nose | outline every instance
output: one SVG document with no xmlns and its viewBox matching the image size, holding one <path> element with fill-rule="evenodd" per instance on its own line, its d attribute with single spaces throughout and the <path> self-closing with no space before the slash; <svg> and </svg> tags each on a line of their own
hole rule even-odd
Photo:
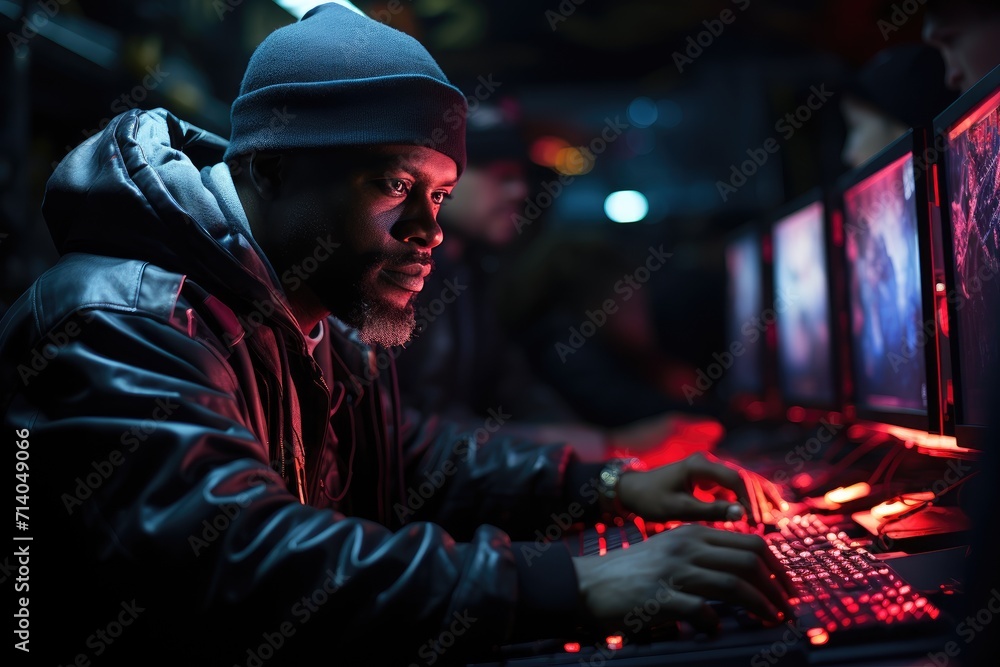
<svg viewBox="0 0 1000 667">
<path fill-rule="evenodd" d="M 420 201 L 421 198 L 413 197 L 396 226 L 396 235 L 399 240 L 405 243 L 413 243 L 423 248 L 432 249 L 440 245 L 443 240 L 443 231 L 436 219 L 436 207 L 429 201 Z"/>
</svg>

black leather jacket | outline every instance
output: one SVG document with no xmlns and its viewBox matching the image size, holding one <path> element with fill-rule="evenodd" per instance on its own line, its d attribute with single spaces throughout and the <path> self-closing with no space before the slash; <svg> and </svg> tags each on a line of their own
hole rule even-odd
<svg viewBox="0 0 1000 667">
<path fill-rule="evenodd" d="M 477 434 L 402 410 L 392 388 L 391 354 L 366 347 L 334 319 L 325 320 L 326 336 L 313 357 L 287 309 L 279 278 L 210 184 L 226 142 L 161 110 L 125 112 L 65 158 L 48 184 L 43 211 L 62 259 L 18 300 L 0 323 L 0 401 L 5 439 L 25 432 L 29 442 L 32 580 L 19 594 L 30 598 L 33 649 L 68 665 L 82 655 L 96 664 L 299 665 L 307 654 L 335 664 L 441 664 L 516 637 L 560 633 L 574 622 L 576 585 L 568 550 L 559 543 L 539 548 L 535 542 L 575 502 L 586 517 L 595 515 L 595 467 L 576 462 L 569 448 L 506 438 L 488 424 Z"/>
</svg>

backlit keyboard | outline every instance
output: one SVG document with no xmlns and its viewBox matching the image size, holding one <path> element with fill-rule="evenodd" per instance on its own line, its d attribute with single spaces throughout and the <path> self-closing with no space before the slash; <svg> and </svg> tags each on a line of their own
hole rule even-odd
<svg viewBox="0 0 1000 667">
<path fill-rule="evenodd" d="M 715 528 L 761 534 L 791 580 L 797 595 L 789 600 L 795 611 L 794 623 L 814 646 L 855 642 L 897 630 L 912 631 L 933 624 L 940 614 L 940 610 L 904 580 L 889 566 L 862 547 L 854 545 L 845 532 L 827 524 L 814 513 L 782 517 L 765 531 L 762 526 L 753 529 L 745 521 L 705 523 Z M 569 545 L 581 555 L 603 555 L 609 550 L 628 547 L 652 535 L 682 524 L 645 522 L 638 518 L 633 521 L 619 521 L 614 524 L 599 524 L 573 537 L 578 543 Z"/>
<path fill-rule="evenodd" d="M 649 535 L 653 535 L 683 525 L 684 522 L 675 521 L 663 523 L 659 522 L 646 522 L 640 517 L 634 517 L 630 520 L 616 518 L 615 523 L 598 523 L 568 537 L 570 550 L 582 556 L 593 555 L 603 555 L 609 550 L 624 548 L 647 539 Z M 722 530 L 737 532 L 763 534 L 762 528 L 754 529 L 745 520 L 737 521 L 699 522 L 705 525 Z"/>
<path fill-rule="evenodd" d="M 932 623 L 941 612 L 885 563 L 877 559 L 863 547 L 851 546 L 845 533 L 827 525 L 816 515 L 806 514 L 779 519 L 776 532 L 765 534 L 765 539 L 794 585 L 797 595 L 789 600 L 795 609 L 796 622 L 814 646 L 837 643 L 839 639 L 859 640 L 870 634 L 881 634 L 893 628 Z"/>
</svg>

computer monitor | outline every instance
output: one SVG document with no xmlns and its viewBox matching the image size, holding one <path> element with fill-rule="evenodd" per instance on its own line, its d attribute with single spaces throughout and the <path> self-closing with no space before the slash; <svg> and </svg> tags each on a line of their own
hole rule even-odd
<svg viewBox="0 0 1000 667">
<path fill-rule="evenodd" d="M 933 304 L 933 283 L 930 277 L 927 172 L 923 158 L 924 130 L 910 130 L 866 163 L 843 177 L 837 187 L 842 194 L 845 267 L 847 286 L 848 328 L 852 363 L 853 403 L 858 418 L 935 433 L 940 433 L 941 421 L 937 398 L 937 343 Z"/>
<path fill-rule="evenodd" d="M 727 275 L 726 338 L 733 361 L 725 382 L 726 392 L 734 402 L 764 400 L 767 386 L 766 351 L 765 292 L 762 250 L 762 235 L 755 225 L 742 227 L 730 236 L 725 247 L 725 259 Z"/>
<path fill-rule="evenodd" d="M 833 363 L 834 353 L 828 242 L 828 229 L 825 204 L 821 192 L 816 190 L 782 207 L 772 218 L 771 232 L 773 255 L 773 307 L 776 319 L 776 355 L 778 384 L 783 405 L 830 410 L 838 409 L 838 392 Z"/>
<path fill-rule="evenodd" d="M 1000 73 L 999 67 L 975 85 L 934 120 L 935 148 L 944 147 L 937 171 L 945 257 L 949 334 L 952 364 L 955 434 L 957 445 L 981 450 L 986 428 L 994 417 L 990 412 L 994 405 L 991 393 L 997 385 L 995 374 L 1000 367 L 1000 227 Z"/>
</svg>

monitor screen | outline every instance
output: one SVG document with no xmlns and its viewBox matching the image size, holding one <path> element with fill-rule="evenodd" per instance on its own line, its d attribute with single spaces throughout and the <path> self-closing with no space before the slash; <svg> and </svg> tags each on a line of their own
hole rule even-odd
<svg viewBox="0 0 1000 667">
<path fill-rule="evenodd" d="M 828 407 L 836 401 L 833 379 L 828 268 L 826 246 L 824 208 L 821 201 L 815 201 L 778 220 L 773 227 L 774 295 L 773 305 L 776 316 L 777 354 L 779 385 L 785 402 Z"/>
<path fill-rule="evenodd" d="M 951 343 L 957 346 L 958 371 L 955 375 L 960 385 L 956 400 L 961 403 L 958 420 L 964 425 L 986 426 L 991 419 L 988 393 L 995 383 L 989 369 L 1000 360 L 1000 343 L 996 337 L 1000 320 L 1000 281 L 996 278 L 1000 267 L 1000 171 L 997 163 L 1000 158 L 1000 91 L 996 91 L 963 118 L 948 129 L 945 170 L 949 227 L 951 242 L 954 282 L 949 293 L 956 321 Z"/>
<path fill-rule="evenodd" d="M 734 357 L 733 364 L 728 372 L 727 381 L 730 392 L 736 394 L 753 394 L 759 396 L 764 394 L 764 363 L 765 339 L 762 327 L 758 326 L 764 307 L 762 275 L 761 238 L 755 230 L 749 230 L 734 238 L 726 247 L 725 258 L 727 273 L 727 341 L 731 343 L 740 342 L 743 354 Z"/>
<path fill-rule="evenodd" d="M 847 187 L 844 193 L 844 224 L 850 310 L 850 333 L 853 355 L 855 398 L 859 407 L 880 412 L 914 414 L 927 414 L 928 402 L 927 373 L 922 326 L 923 318 L 920 257 L 917 218 L 918 195 L 915 187 L 912 152 L 908 152 L 859 182 Z"/>
</svg>

